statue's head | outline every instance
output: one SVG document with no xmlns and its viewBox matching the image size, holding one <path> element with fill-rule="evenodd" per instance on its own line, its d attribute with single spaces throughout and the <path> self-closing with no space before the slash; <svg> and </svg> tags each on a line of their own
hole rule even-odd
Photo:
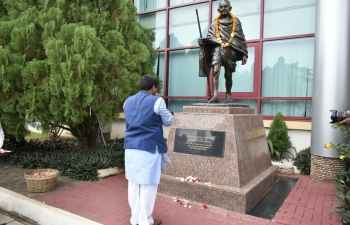
<svg viewBox="0 0 350 225">
<path fill-rule="evenodd" d="M 222 0 L 219 4 L 219 5 L 218 11 L 219 13 L 224 15 L 229 13 L 230 12 L 232 8 L 230 2 L 227 0 Z"/>
</svg>

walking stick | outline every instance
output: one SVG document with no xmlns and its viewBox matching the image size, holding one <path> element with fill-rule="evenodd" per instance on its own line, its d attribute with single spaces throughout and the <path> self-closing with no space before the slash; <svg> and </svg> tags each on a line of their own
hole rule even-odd
<svg viewBox="0 0 350 225">
<path fill-rule="evenodd" d="M 159 45 L 158 50 L 158 55 L 157 68 L 157 77 L 159 77 L 159 73 L 160 59 L 160 50 L 159 52 L 160 47 Z"/>
<path fill-rule="evenodd" d="M 205 50 L 203 46 L 200 46 L 200 47 L 202 50 L 204 61 L 204 67 L 206 73 L 207 71 L 207 66 L 206 61 Z M 202 40 L 202 36 L 200 22 L 197 8 L 196 11 L 198 25 L 200 37 Z M 211 94 L 210 85 L 209 78 L 209 74 L 205 77 L 207 77 L 207 85 L 208 85 L 210 100 L 211 98 Z"/>
</svg>

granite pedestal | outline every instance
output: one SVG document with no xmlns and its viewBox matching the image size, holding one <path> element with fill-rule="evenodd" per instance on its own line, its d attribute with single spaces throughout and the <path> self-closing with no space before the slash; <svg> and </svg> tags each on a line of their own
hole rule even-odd
<svg viewBox="0 0 350 225">
<path fill-rule="evenodd" d="M 214 206 L 241 213 L 247 213 L 276 182 L 278 178 L 279 167 L 272 165 L 267 143 L 263 120 L 261 115 L 254 114 L 254 109 L 233 104 L 200 104 L 191 106 L 184 106 L 183 113 L 174 113 L 174 121 L 169 131 L 168 138 L 168 155 L 172 161 L 163 172 L 158 192 L 168 195 Z M 183 182 L 178 178 L 185 178 L 189 176 L 198 177 L 199 183 Z"/>
</svg>

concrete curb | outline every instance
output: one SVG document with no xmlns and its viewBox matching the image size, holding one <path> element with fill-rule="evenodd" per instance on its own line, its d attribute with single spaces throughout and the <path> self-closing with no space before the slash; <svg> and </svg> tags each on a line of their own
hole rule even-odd
<svg viewBox="0 0 350 225">
<path fill-rule="evenodd" d="M 113 175 L 117 175 L 123 173 L 124 173 L 124 169 L 117 167 L 113 167 L 111 168 L 104 169 L 100 169 L 98 170 L 99 178 L 100 179 L 105 178 Z"/>
<path fill-rule="evenodd" d="M 35 200 L 21 195 L 16 193 L 0 187 L 0 208 L 6 211 L 11 212 L 15 212 L 40 224 L 51 225 L 61 225 L 65 224 L 74 225 L 102 225 L 102 224 L 85 218 L 57 208 L 50 206 Z"/>
<path fill-rule="evenodd" d="M 288 162 L 290 161 L 278 162 L 272 161 L 272 164 L 278 166 L 289 166 L 294 167 L 294 170 L 296 174 L 300 174 L 300 170 L 298 170 L 296 166 L 293 166 L 293 162 L 292 161 Z"/>
</svg>

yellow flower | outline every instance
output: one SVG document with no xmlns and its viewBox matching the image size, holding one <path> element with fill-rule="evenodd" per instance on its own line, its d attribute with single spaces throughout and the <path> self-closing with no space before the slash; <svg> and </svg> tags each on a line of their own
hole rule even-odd
<svg viewBox="0 0 350 225">
<path fill-rule="evenodd" d="M 346 183 L 342 180 L 339 181 L 344 184 Z"/>
<path fill-rule="evenodd" d="M 340 159 L 344 159 L 345 157 L 345 155 L 340 155 Z"/>
<path fill-rule="evenodd" d="M 328 151 L 329 150 L 333 147 L 331 143 L 326 143 L 325 145 L 325 149 L 326 147 Z"/>
<path fill-rule="evenodd" d="M 218 41 L 222 47 L 226 47 L 230 45 L 229 44 L 233 41 L 234 34 L 236 27 L 236 19 L 232 12 L 230 12 L 229 15 L 231 16 L 232 20 L 232 30 L 230 35 L 231 37 L 227 43 L 223 43 L 220 41 Z M 219 19 L 221 16 L 220 12 L 216 18 L 215 24 L 216 28 L 216 37 L 222 39 L 220 38 L 219 27 Z"/>
</svg>

